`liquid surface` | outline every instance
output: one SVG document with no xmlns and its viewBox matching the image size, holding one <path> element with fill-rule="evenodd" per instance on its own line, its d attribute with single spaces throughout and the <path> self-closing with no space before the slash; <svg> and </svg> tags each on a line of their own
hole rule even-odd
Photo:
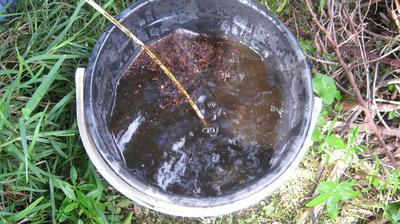
<svg viewBox="0 0 400 224">
<path fill-rule="evenodd" d="M 174 73 L 204 114 L 210 126 L 204 127 L 194 111 L 171 82 L 153 62 L 143 53 L 135 60 L 119 81 L 110 128 L 119 147 L 124 156 L 126 164 L 134 174 L 154 186 L 170 193 L 189 196 L 215 196 L 234 190 L 268 172 L 270 158 L 277 138 L 278 126 L 281 116 L 281 94 L 275 85 L 274 79 L 266 70 L 264 63 L 259 55 L 244 45 L 221 38 L 199 35 L 180 30 L 172 33 L 149 46 Z"/>
</svg>

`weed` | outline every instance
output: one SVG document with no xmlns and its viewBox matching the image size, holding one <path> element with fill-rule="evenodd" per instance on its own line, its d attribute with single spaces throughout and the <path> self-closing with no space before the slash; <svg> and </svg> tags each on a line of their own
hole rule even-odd
<svg viewBox="0 0 400 224">
<path fill-rule="evenodd" d="M 384 217 L 392 223 L 399 223 L 400 221 L 400 203 L 391 203 L 389 204 L 388 204 L 385 210 Z"/>
<path fill-rule="evenodd" d="M 303 39 L 299 39 L 298 42 L 300 46 L 304 53 L 309 54 L 314 54 L 316 50 L 313 44 L 312 40 Z"/>
<path fill-rule="evenodd" d="M 340 100 L 341 98 L 340 92 L 338 91 L 334 80 L 332 77 L 325 75 L 321 73 L 317 73 L 313 79 L 313 84 L 314 92 L 319 96 L 320 96 L 324 103 L 328 105 L 331 105 L 335 99 Z"/>
<path fill-rule="evenodd" d="M 388 114 L 388 118 L 386 119 L 391 120 L 399 119 L 400 117 L 400 112 L 396 111 L 390 111 Z"/>
<path fill-rule="evenodd" d="M 264 0 L 260 2 L 262 3 L 261 4 L 265 5 L 271 12 L 278 15 L 284 12 L 284 10 L 287 6 L 288 4 L 287 0 Z"/>
<path fill-rule="evenodd" d="M 355 181 L 345 181 L 341 182 L 337 181 L 336 182 L 330 181 L 324 181 L 319 185 L 318 190 L 320 192 L 319 196 L 315 197 L 313 200 L 306 204 L 306 206 L 316 206 L 321 204 L 326 203 L 327 212 L 330 218 L 335 219 L 337 218 L 339 209 L 339 203 L 343 201 L 349 200 L 355 197 L 360 195 L 360 192 L 352 190 L 352 187 L 357 184 Z"/>
</svg>

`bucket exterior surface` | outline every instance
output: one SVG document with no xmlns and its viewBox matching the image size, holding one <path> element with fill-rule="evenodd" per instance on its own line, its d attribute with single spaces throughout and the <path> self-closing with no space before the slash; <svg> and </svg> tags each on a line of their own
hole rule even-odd
<svg viewBox="0 0 400 224">
<path fill-rule="evenodd" d="M 226 37 L 232 40 L 242 42 L 260 54 L 269 66 L 268 70 L 278 74 L 278 86 L 286 91 L 283 104 L 287 111 L 282 123 L 287 128 L 287 132 L 282 133 L 270 165 L 264 176 L 237 190 L 215 197 L 189 197 L 170 194 L 154 187 L 134 177 L 124 164 L 122 156 L 107 126 L 111 116 L 116 86 L 122 74 L 141 50 L 119 30 L 113 26 L 109 25 L 99 39 L 95 47 L 87 69 L 78 69 L 76 78 L 77 84 L 77 111 L 80 134 L 86 150 L 91 160 L 102 175 L 112 186 L 140 205 L 165 213 L 178 216 L 197 217 L 215 216 L 230 213 L 247 207 L 257 203 L 273 191 L 299 163 L 307 147 L 307 140 L 313 128 L 321 106 L 320 100 L 314 101 L 312 96 L 311 75 L 306 61 L 295 39 L 279 20 L 255 2 L 247 0 L 153 0 L 149 1 L 139 1 L 129 7 L 119 15 L 118 20 L 146 43 L 156 40 L 177 29 L 185 29 L 199 33 Z"/>
</svg>

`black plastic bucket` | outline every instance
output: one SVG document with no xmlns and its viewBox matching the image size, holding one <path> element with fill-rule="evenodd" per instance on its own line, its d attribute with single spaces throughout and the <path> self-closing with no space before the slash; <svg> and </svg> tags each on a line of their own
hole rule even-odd
<svg viewBox="0 0 400 224">
<path fill-rule="evenodd" d="M 252 205 L 267 196 L 290 171 L 297 166 L 304 153 L 306 139 L 312 128 L 312 112 L 316 110 L 313 102 L 310 69 L 295 39 L 283 24 L 274 16 L 254 1 L 244 0 L 141 0 L 125 9 L 117 19 L 147 44 L 177 29 L 184 29 L 214 36 L 222 36 L 232 40 L 244 43 L 262 55 L 268 70 L 277 75 L 278 85 L 283 91 L 283 106 L 285 113 L 282 124 L 285 131 L 281 133 L 269 166 L 264 175 L 248 184 L 241 186 L 234 191 L 228 192 L 216 197 L 189 197 L 170 194 L 154 187 L 133 176 L 126 166 L 112 134 L 108 128 L 113 106 L 116 87 L 121 76 L 133 60 L 141 51 L 140 47 L 133 42 L 114 26 L 109 25 L 99 39 L 96 45 L 84 76 L 79 74 L 83 71 L 78 71 L 77 82 L 78 119 L 81 136 L 87 151 L 92 161 L 101 174 L 116 188 L 135 202 L 155 210 L 174 215 L 196 217 L 226 214 Z"/>
</svg>

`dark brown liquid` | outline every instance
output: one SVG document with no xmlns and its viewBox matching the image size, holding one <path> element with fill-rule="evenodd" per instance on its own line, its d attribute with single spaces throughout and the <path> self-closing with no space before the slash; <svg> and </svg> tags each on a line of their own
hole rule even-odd
<svg viewBox="0 0 400 224">
<path fill-rule="evenodd" d="M 262 175 L 268 170 L 269 162 L 277 136 L 278 123 L 281 117 L 281 93 L 274 85 L 274 79 L 267 71 L 261 57 L 247 46 L 224 39 L 181 31 L 177 31 L 148 46 L 165 62 L 196 102 L 208 121 L 210 127 L 204 127 L 190 106 L 159 68 L 143 53 L 136 59 L 120 80 L 117 90 L 116 99 L 110 128 L 120 149 L 124 155 L 126 164 L 132 171 L 150 184 L 171 193 L 190 196 L 215 196 L 234 189 Z"/>
</svg>

